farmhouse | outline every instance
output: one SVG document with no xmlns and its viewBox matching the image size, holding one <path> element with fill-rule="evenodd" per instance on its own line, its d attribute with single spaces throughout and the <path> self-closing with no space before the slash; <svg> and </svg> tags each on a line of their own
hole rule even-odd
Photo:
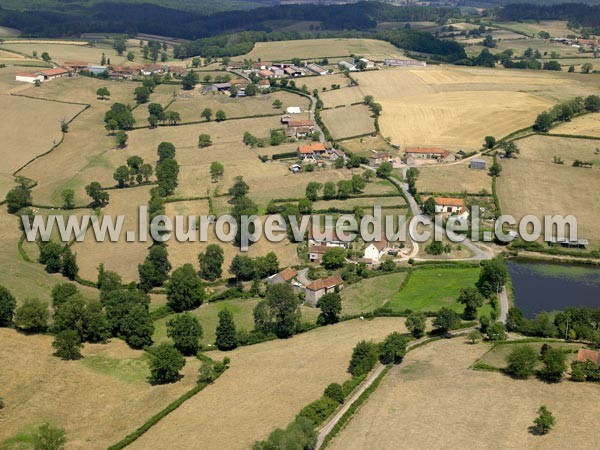
<svg viewBox="0 0 600 450">
<path fill-rule="evenodd" d="M 40 82 L 44 81 L 44 77 L 41 75 L 37 73 L 31 73 L 19 72 L 18 74 L 17 72 L 15 77 L 16 81 L 31 83 L 35 83 L 36 81 L 40 81 Z"/>
<path fill-rule="evenodd" d="M 302 145 L 298 147 L 297 152 L 297 157 L 302 159 L 306 159 L 308 158 L 313 159 L 316 157 L 321 156 L 326 154 L 326 149 L 324 144 L 320 142 L 316 142 L 308 145 Z"/>
<path fill-rule="evenodd" d="M 467 218 L 469 214 L 463 199 L 457 198 L 438 197 L 434 197 L 435 205 L 435 212 L 437 213 L 453 215 L 457 215 L 460 217 Z M 428 200 L 429 196 L 423 196 L 422 198 L 423 204 Z"/>
<path fill-rule="evenodd" d="M 578 40 L 577 38 L 577 43 L 582 46 L 586 46 L 594 48 L 599 47 L 600 47 L 600 44 L 598 40 L 592 39 L 583 39 L 579 38 Z"/>
<path fill-rule="evenodd" d="M 212 86 L 212 90 L 217 92 L 221 92 L 230 90 L 231 86 L 232 86 L 231 83 L 214 83 Z"/>
<path fill-rule="evenodd" d="M 410 60 L 390 58 L 385 58 L 384 61 L 384 65 L 392 67 L 411 66 L 419 66 L 423 67 L 427 65 L 425 61 Z"/>
<path fill-rule="evenodd" d="M 283 77 L 285 74 L 284 70 L 282 68 L 274 66 L 272 66 L 267 69 L 270 71 L 274 74 L 275 78 Z"/>
<path fill-rule="evenodd" d="M 265 69 L 263 69 L 256 72 L 261 77 L 265 79 L 274 78 L 275 76 L 275 75 L 272 71 Z"/>
<path fill-rule="evenodd" d="M 369 166 L 373 167 L 377 167 L 386 162 L 393 162 L 393 157 L 388 153 L 375 153 L 369 156 Z"/>
<path fill-rule="evenodd" d="M 407 161 L 410 159 L 416 160 L 417 159 L 436 159 L 440 160 L 449 156 L 449 152 L 447 150 L 439 148 L 429 148 L 407 147 L 404 153 L 404 160 Z"/>
<path fill-rule="evenodd" d="M 333 162 L 334 161 L 340 158 L 345 160 L 347 157 L 344 151 L 340 149 L 332 149 L 331 153 L 330 154 L 330 158 Z"/>
<path fill-rule="evenodd" d="M 337 229 L 328 229 L 322 232 L 314 233 L 311 227 L 308 234 L 308 241 L 309 245 L 314 246 L 336 247 L 340 247 L 347 248 L 352 241 L 351 233 L 349 232 L 338 234 Z"/>
<path fill-rule="evenodd" d="M 298 77 L 303 75 L 303 71 L 299 67 L 293 66 L 288 66 L 290 67 L 286 67 L 283 69 L 285 74 L 292 77 Z"/>
<path fill-rule="evenodd" d="M 309 248 L 309 261 L 319 263 L 321 260 L 326 250 L 330 248 L 326 245 L 311 245 Z"/>
<path fill-rule="evenodd" d="M 245 63 L 242 61 L 229 61 L 227 64 L 227 68 L 228 70 L 232 70 L 241 69 L 245 67 Z"/>
<path fill-rule="evenodd" d="M 487 166 L 487 162 L 485 159 L 477 158 L 470 161 L 469 168 L 474 169 L 481 170 L 485 170 Z"/>
<path fill-rule="evenodd" d="M 70 76 L 70 71 L 64 68 L 59 67 L 55 67 L 57 68 L 54 68 L 38 72 L 36 73 L 38 73 L 44 77 L 44 80 L 53 80 L 59 78 L 67 77 Z"/>
<path fill-rule="evenodd" d="M 292 281 L 296 277 L 298 272 L 293 269 L 289 267 L 273 275 L 268 278 L 268 283 L 269 285 L 285 283 Z"/>
<path fill-rule="evenodd" d="M 264 80 L 259 80 L 257 84 L 258 88 L 262 90 L 270 89 L 270 82 L 266 79 L 262 79 Z"/>
<path fill-rule="evenodd" d="M 272 67 L 272 62 L 257 62 L 252 64 L 252 69 L 257 70 L 263 70 L 269 68 L 271 65 Z"/>
<path fill-rule="evenodd" d="M 142 66 L 140 70 L 141 74 L 145 76 L 149 76 L 155 74 L 161 74 L 165 72 L 166 68 L 166 66 L 154 63 L 147 63 Z"/>
<path fill-rule="evenodd" d="M 317 280 L 310 284 L 306 288 L 306 295 L 305 299 L 311 306 L 316 307 L 319 300 L 323 296 L 328 293 L 333 292 L 337 289 L 343 289 L 343 280 L 339 275 L 335 275 L 324 279 Z"/>
<path fill-rule="evenodd" d="M 355 64 L 345 61 L 340 61 L 338 64 L 340 67 L 346 70 L 351 71 L 356 71 L 358 70 Z"/>
<path fill-rule="evenodd" d="M 134 75 L 135 71 L 134 69 L 128 66 L 112 66 L 112 70 L 109 71 L 109 77 L 119 79 L 132 79 Z"/>
<path fill-rule="evenodd" d="M 384 235 L 379 241 L 374 241 L 370 243 L 364 250 L 364 255 L 363 257 L 365 260 L 369 260 L 373 262 L 379 262 L 385 254 L 386 249 L 388 246 L 388 242 Z"/>
<path fill-rule="evenodd" d="M 65 62 L 63 65 L 64 67 L 70 69 L 75 72 L 79 72 L 83 70 L 87 70 L 89 64 L 87 62 L 83 61 L 68 61 L 70 62 Z"/>
<path fill-rule="evenodd" d="M 305 66 L 308 70 L 315 74 L 323 76 L 329 74 L 328 70 L 316 64 L 310 63 Z"/>
<path fill-rule="evenodd" d="M 365 68 L 370 69 L 375 67 L 375 63 L 372 61 L 365 58 L 361 58 L 360 57 L 359 62 L 364 63 L 365 67 Z"/>
<path fill-rule="evenodd" d="M 578 350 L 577 360 L 581 362 L 591 361 L 595 364 L 600 365 L 600 352 L 581 348 L 581 349 Z"/>
</svg>

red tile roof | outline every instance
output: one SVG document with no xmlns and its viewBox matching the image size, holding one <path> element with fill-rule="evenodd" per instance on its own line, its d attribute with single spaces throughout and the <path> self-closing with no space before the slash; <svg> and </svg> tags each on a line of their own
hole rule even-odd
<svg viewBox="0 0 600 450">
<path fill-rule="evenodd" d="M 436 205 L 443 206 L 448 206 L 465 208 L 465 204 L 463 199 L 457 198 L 435 197 L 434 198 Z M 428 200 L 429 196 L 423 196 L 422 199 L 423 203 L 424 202 Z"/>
<path fill-rule="evenodd" d="M 600 364 L 600 352 L 592 350 L 585 349 L 581 348 L 583 349 L 579 349 L 577 360 L 583 362 L 587 361 L 591 361 L 596 364 Z"/>
<path fill-rule="evenodd" d="M 433 154 L 448 155 L 449 152 L 447 150 L 439 148 L 422 148 L 412 147 L 408 147 L 404 150 L 406 154 L 412 153 L 417 154 Z"/>
<path fill-rule="evenodd" d="M 323 152 L 327 151 L 323 143 L 317 142 L 319 143 L 314 143 L 307 145 L 299 146 L 298 151 L 302 154 L 312 154 L 316 152 Z"/>
<path fill-rule="evenodd" d="M 311 245 L 309 251 L 309 253 L 324 254 L 326 250 L 327 250 L 333 247 L 331 247 L 324 245 Z"/>
<path fill-rule="evenodd" d="M 58 67 L 50 69 L 39 72 L 45 76 L 53 76 L 65 74 L 68 74 L 69 72 L 68 70 L 61 67 Z"/>
<path fill-rule="evenodd" d="M 282 277 L 285 282 L 289 281 L 295 277 L 297 277 L 296 276 L 298 272 L 297 271 L 289 267 L 278 273 Z"/>
<path fill-rule="evenodd" d="M 309 290 L 316 291 L 328 288 L 332 288 L 336 286 L 343 285 L 343 280 L 339 275 L 335 275 L 324 279 L 320 279 L 313 282 L 306 287 Z"/>
<path fill-rule="evenodd" d="M 294 127 L 292 128 L 299 127 L 314 127 L 314 121 L 309 119 L 305 119 L 307 120 L 289 120 L 288 123 L 288 127 Z"/>
</svg>

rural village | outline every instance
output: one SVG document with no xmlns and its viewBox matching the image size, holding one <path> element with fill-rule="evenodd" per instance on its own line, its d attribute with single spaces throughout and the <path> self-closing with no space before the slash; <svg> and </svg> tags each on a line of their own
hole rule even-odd
<svg viewBox="0 0 600 450">
<path fill-rule="evenodd" d="M 38 18 L 28 5 L 0 7 L 0 102 L 3 113 L 0 200 L 0 450 L 33 449 L 367 449 L 468 448 L 596 448 L 595 428 L 600 412 L 600 195 L 600 6 L 545 6 L 493 3 L 494 7 L 366 2 L 207 2 L 207 12 L 196 5 L 127 2 L 121 21 L 92 25 L 81 11 L 91 7 L 101 19 L 106 12 L 76 0 L 77 6 L 51 7 Z M 310 218 L 307 234 L 299 240 L 288 223 L 277 242 L 261 238 L 243 250 L 239 228 L 226 243 L 210 228 L 207 242 L 132 238 L 124 233 L 112 242 L 92 239 L 97 220 L 123 216 L 123 230 L 136 230 L 140 205 L 148 208 L 138 235 L 154 231 L 157 219 L 185 216 L 188 236 L 201 228 L 199 216 Z M 517 219 L 565 214 L 577 217 L 576 238 L 551 227 L 551 237 L 527 240 L 535 226 L 506 223 L 499 228 L 510 240 L 493 238 L 498 219 L 507 215 Z M 384 230 L 373 239 L 355 237 L 329 220 L 347 216 L 358 222 L 377 213 L 398 231 L 406 218 L 409 238 L 392 240 Z M 22 218 L 94 217 L 65 241 L 57 227 L 45 238 L 30 239 Z M 430 226 L 436 232 L 454 222 L 468 224 L 456 233 L 462 239 L 412 239 Z"/>
</svg>

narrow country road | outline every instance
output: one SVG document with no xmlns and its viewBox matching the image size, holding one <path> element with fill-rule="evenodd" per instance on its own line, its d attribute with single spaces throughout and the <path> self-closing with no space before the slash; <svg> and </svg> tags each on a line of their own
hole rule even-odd
<svg viewBox="0 0 600 450">
<path fill-rule="evenodd" d="M 505 285 L 502 289 L 503 290 L 499 293 L 500 307 L 500 315 L 498 319 L 498 320 L 504 324 L 506 324 L 509 305 L 507 294 Z"/>
</svg>

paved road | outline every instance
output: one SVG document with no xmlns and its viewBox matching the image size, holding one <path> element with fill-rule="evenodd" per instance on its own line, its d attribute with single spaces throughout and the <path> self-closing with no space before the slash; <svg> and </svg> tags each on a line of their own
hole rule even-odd
<svg viewBox="0 0 600 450">
<path fill-rule="evenodd" d="M 329 422 L 322 427 L 319 431 L 317 442 L 314 450 L 318 450 L 322 445 L 324 440 L 347 411 L 357 400 L 369 386 L 371 386 L 385 368 L 385 365 L 379 364 L 357 389 L 350 399 L 347 399 L 342 407 Z M 434 339 L 430 337 L 426 337 L 415 341 L 410 342 L 407 346 L 407 350 L 413 347 Z M 466 333 L 474 329 L 475 328 L 467 328 L 448 333 L 453 336 Z"/>
</svg>

